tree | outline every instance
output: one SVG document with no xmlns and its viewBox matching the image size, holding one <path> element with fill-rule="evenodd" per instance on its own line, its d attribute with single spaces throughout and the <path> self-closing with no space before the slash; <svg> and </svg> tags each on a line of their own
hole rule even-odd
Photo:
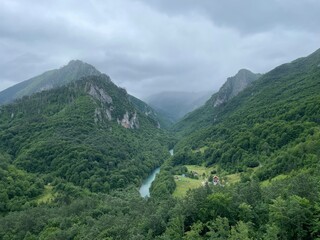
<svg viewBox="0 0 320 240">
<path fill-rule="evenodd" d="M 311 205 L 309 201 L 310 200 L 294 195 L 285 200 L 280 197 L 272 201 L 274 203 L 270 205 L 270 209 L 269 220 L 271 224 L 274 223 L 280 229 L 279 236 L 282 239 L 306 239 L 310 238 L 309 234 L 309 230 L 311 223 L 310 221 L 312 216 Z"/>
<path fill-rule="evenodd" d="M 276 224 L 267 224 L 266 227 L 267 228 L 266 232 L 263 237 L 264 240 L 274 240 L 278 239 L 278 235 L 280 230 Z"/>
<path fill-rule="evenodd" d="M 248 222 L 252 220 L 253 218 L 253 213 L 252 206 L 246 203 L 241 203 L 239 206 L 239 215 L 238 213 L 240 220 L 241 220 L 245 222 Z"/>
<path fill-rule="evenodd" d="M 213 221 L 208 222 L 207 226 L 209 230 L 210 231 L 206 234 L 208 235 L 210 240 L 223 240 L 228 239 L 228 238 L 230 234 L 230 229 L 229 222 L 227 218 L 218 217 Z"/>
<path fill-rule="evenodd" d="M 203 230 L 204 226 L 205 225 L 201 222 L 198 222 L 194 223 L 191 227 L 190 231 L 186 232 L 184 237 L 182 238 L 185 240 L 202 240 L 201 231 Z"/>
<path fill-rule="evenodd" d="M 170 220 L 169 225 L 166 230 L 165 235 L 166 236 L 173 240 L 178 240 L 182 239 L 182 238 L 184 234 L 184 218 L 180 215 L 177 216 Z"/>
<path fill-rule="evenodd" d="M 229 240 L 249 240 L 252 238 L 249 238 L 249 228 L 247 224 L 241 221 L 239 221 L 236 226 L 232 226 L 231 228 Z"/>
<path fill-rule="evenodd" d="M 207 200 L 208 202 L 208 209 L 212 210 L 211 211 L 211 216 L 214 217 L 214 218 L 219 216 L 224 217 L 230 218 L 231 216 L 231 211 L 230 207 L 231 201 L 231 197 L 224 193 L 218 192 L 217 192 L 208 196 Z"/>
</svg>

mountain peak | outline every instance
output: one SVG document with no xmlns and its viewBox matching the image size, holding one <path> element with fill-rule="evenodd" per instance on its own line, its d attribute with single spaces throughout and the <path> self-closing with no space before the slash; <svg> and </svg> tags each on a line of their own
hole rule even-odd
<svg viewBox="0 0 320 240">
<path fill-rule="evenodd" d="M 80 60 L 70 60 L 68 64 L 60 68 L 59 70 L 64 69 L 71 69 L 73 71 L 80 71 L 78 70 L 84 71 L 88 73 L 88 75 L 97 75 L 101 74 L 95 67 L 87 63 Z"/>
<path fill-rule="evenodd" d="M 240 69 L 237 74 L 251 73 L 253 73 L 249 70 L 244 68 L 242 69 Z"/>
<path fill-rule="evenodd" d="M 236 75 L 232 77 L 229 77 L 227 80 L 220 89 L 218 93 L 217 92 L 216 97 L 214 101 L 214 107 L 218 106 L 225 102 L 226 102 L 235 96 L 240 92 L 250 85 L 253 81 L 257 80 L 261 75 L 262 74 L 256 74 L 247 69 L 240 69 Z"/>
<path fill-rule="evenodd" d="M 254 73 L 247 69 L 240 69 L 236 75 L 232 77 L 235 77 L 238 81 L 240 77 L 241 78 L 249 78 L 247 77 L 251 78 L 249 77 L 254 76 L 258 75 Z M 257 74 L 260 75 L 262 74 Z"/>
<path fill-rule="evenodd" d="M 81 60 L 76 59 L 74 60 L 70 60 L 66 66 L 63 67 L 71 67 L 76 66 L 80 67 L 83 66 L 95 68 L 93 66 Z"/>
<path fill-rule="evenodd" d="M 68 64 L 66 65 L 73 65 L 77 64 L 78 65 L 86 63 L 80 60 L 76 59 L 74 60 L 70 60 Z"/>
<path fill-rule="evenodd" d="M 33 94 L 34 93 L 62 86 L 79 79 L 83 77 L 94 75 L 102 75 L 96 68 L 91 65 L 80 60 L 71 60 L 68 64 L 58 69 L 51 70 L 25 81 L 15 85 L 1 92 L 0 93 L 0 104 L 9 103 L 16 99 Z"/>
</svg>

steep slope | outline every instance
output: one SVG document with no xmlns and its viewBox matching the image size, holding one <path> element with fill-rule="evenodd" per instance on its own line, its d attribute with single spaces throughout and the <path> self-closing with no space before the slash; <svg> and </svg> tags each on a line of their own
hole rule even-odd
<svg viewBox="0 0 320 240">
<path fill-rule="evenodd" d="M 41 91 L 50 89 L 64 85 L 76 80 L 82 77 L 93 75 L 97 75 L 102 74 L 92 66 L 88 64 L 78 60 L 72 60 L 65 66 L 58 69 L 48 71 L 40 75 L 15 85 L 1 92 L 0 93 L 0 104 L 9 103 L 16 99 Z"/>
<path fill-rule="evenodd" d="M 215 101 L 211 101 L 211 118 L 198 117 L 203 120 L 203 125 L 194 125 L 195 132 L 185 135 L 175 147 L 175 155 L 167 161 L 153 185 L 152 194 L 155 198 L 162 198 L 171 194 L 178 197 L 183 197 L 180 193 L 184 190 L 190 189 L 185 196 L 175 207 L 178 211 L 172 214 L 164 234 L 158 239 L 315 239 L 320 237 L 319 218 L 320 138 L 320 49 L 309 56 L 278 67 L 263 76 L 230 100 L 214 107 Z M 213 181 L 215 174 L 221 180 L 215 185 Z M 180 177 L 182 173 L 186 177 Z"/>
<path fill-rule="evenodd" d="M 215 94 L 214 104 L 213 102 L 214 107 L 218 106 L 228 101 L 249 86 L 253 82 L 258 79 L 262 75 L 260 74 L 255 74 L 250 71 L 246 69 L 241 69 L 236 75 L 227 79 L 227 80 L 216 95 Z"/>
<path fill-rule="evenodd" d="M 221 107 L 222 107 L 229 101 L 250 85 L 260 77 L 263 75 L 259 74 L 255 74 L 250 71 L 245 69 L 240 69 L 236 75 L 227 79 L 227 80 L 219 90 L 217 93 L 213 94 L 209 100 L 204 105 L 190 113 L 186 116 L 179 122 L 173 127 L 174 130 L 183 134 L 186 133 L 190 133 L 202 127 L 210 125 L 214 120 L 213 116 L 216 111 Z"/>
<path fill-rule="evenodd" d="M 97 76 L 89 76 L 59 88 L 41 92 L 31 96 L 26 96 L 12 104 L 0 106 L 0 152 L 8 154 L 12 160 L 11 164 L 29 173 L 37 174 L 41 177 L 46 176 L 47 182 L 52 184 L 53 179 L 66 181 L 94 192 L 107 192 L 111 189 L 123 187 L 132 184 L 137 184 L 154 168 L 159 165 L 168 155 L 168 134 L 158 128 L 158 123 L 140 111 L 131 103 L 125 90 L 117 87 L 108 76 L 101 74 Z"/>
<path fill-rule="evenodd" d="M 271 178 L 283 173 L 287 173 L 295 169 L 310 168 L 315 167 L 320 157 L 319 147 L 320 137 L 320 99 L 319 95 L 320 89 L 320 50 L 305 58 L 298 59 L 290 63 L 282 65 L 267 73 L 249 87 L 224 104 L 217 107 L 211 114 L 211 120 L 202 127 L 198 126 L 199 131 L 190 134 L 179 143 L 178 149 L 184 149 L 188 147 L 195 150 L 200 149 L 204 150 L 200 157 L 207 165 L 218 164 L 223 168 L 229 171 L 242 171 L 248 167 L 263 165 L 257 172 L 258 177 L 262 180 Z M 191 153 L 190 158 L 197 162 L 195 156 Z"/>
<path fill-rule="evenodd" d="M 158 112 L 165 116 L 173 123 L 174 123 L 181 119 L 184 115 L 190 112 L 204 104 L 209 98 L 212 94 L 212 92 L 162 92 L 148 97 L 145 101 Z"/>
<path fill-rule="evenodd" d="M 161 114 L 155 110 L 147 104 L 141 100 L 131 95 L 128 95 L 128 97 L 130 101 L 135 107 L 136 108 L 150 118 L 154 120 L 157 124 L 158 128 L 170 129 L 168 128 L 170 128 L 172 124 L 170 120 L 163 114 Z"/>
</svg>

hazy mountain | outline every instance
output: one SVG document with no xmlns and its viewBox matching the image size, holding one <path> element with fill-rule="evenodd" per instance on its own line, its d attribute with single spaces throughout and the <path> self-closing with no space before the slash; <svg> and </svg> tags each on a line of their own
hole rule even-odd
<svg viewBox="0 0 320 240">
<path fill-rule="evenodd" d="M 261 74 L 256 74 L 246 69 L 241 69 L 236 75 L 227 79 L 227 80 L 215 95 L 214 95 L 213 99 L 212 99 L 214 103 L 213 102 L 214 107 L 218 106 L 228 101 L 239 93 L 260 77 L 261 77 Z"/>
<path fill-rule="evenodd" d="M 229 77 L 223 85 L 218 92 L 214 93 L 208 101 L 204 105 L 199 108 L 188 114 L 179 122 L 174 126 L 175 130 L 182 131 L 186 130 L 190 132 L 200 127 L 206 126 L 213 122 L 213 112 L 218 108 L 222 106 L 227 103 L 231 99 L 236 96 L 242 91 L 249 86 L 260 77 L 263 75 L 259 74 L 256 74 L 246 69 L 241 69 L 235 76 Z"/>
<path fill-rule="evenodd" d="M 168 92 L 163 92 L 155 94 L 150 96 L 145 100 L 149 105 L 168 118 L 172 123 L 176 122 L 189 112 L 199 107 L 205 103 L 209 98 L 213 92 L 195 92 L 197 93 L 189 92 L 178 92 L 170 91 Z"/>
<path fill-rule="evenodd" d="M 158 128 L 170 129 L 168 128 L 171 127 L 173 123 L 171 121 L 165 114 L 155 110 L 147 104 L 141 100 L 131 95 L 128 95 L 128 97 L 132 104 L 139 110 L 143 113 L 150 118 L 154 119 L 157 123 Z"/>
<path fill-rule="evenodd" d="M 51 70 L 30 79 L 17 84 L 11 87 L 0 92 L 0 104 L 7 103 L 24 96 L 30 95 L 37 92 L 50 89 L 64 85 L 76 80 L 80 79 L 82 77 L 93 75 L 97 75 L 102 74 L 92 66 L 79 60 L 71 60 L 67 65 L 62 67 L 59 69 Z"/>
</svg>

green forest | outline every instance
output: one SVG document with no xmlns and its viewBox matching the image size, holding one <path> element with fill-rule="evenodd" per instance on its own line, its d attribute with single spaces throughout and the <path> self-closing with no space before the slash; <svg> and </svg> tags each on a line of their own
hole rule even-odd
<svg viewBox="0 0 320 240">
<path fill-rule="evenodd" d="M 0 239 L 8 240 L 15 239 L 104 239 L 108 240 L 127 239 L 189 240 L 224 239 L 237 240 L 258 239 L 269 240 L 282 239 L 320 239 L 320 54 L 320 49 L 309 56 L 280 66 L 265 74 L 236 96 L 219 106 L 213 106 L 214 95 L 200 108 L 190 113 L 171 128 L 163 118 L 140 100 L 130 96 L 124 89 L 117 87 L 107 75 L 88 76 L 60 87 L 26 96 L 12 103 L 0 106 Z M 172 195 L 177 187 L 178 176 L 188 179 L 199 179 L 206 176 L 209 181 L 179 197 Z M 138 191 L 141 184 L 151 171 L 161 166 L 161 170 L 152 184 L 150 197 L 142 198 Z M 187 169 L 186 165 L 200 166 L 211 170 L 201 176 Z M 221 184 L 210 184 L 216 175 L 221 177 Z M 232 182 L 226 178 L 232 174 L 240 177 Z M 174 155 L 170 156 L 169 149 L 174 149 Z"/>
</svg>

